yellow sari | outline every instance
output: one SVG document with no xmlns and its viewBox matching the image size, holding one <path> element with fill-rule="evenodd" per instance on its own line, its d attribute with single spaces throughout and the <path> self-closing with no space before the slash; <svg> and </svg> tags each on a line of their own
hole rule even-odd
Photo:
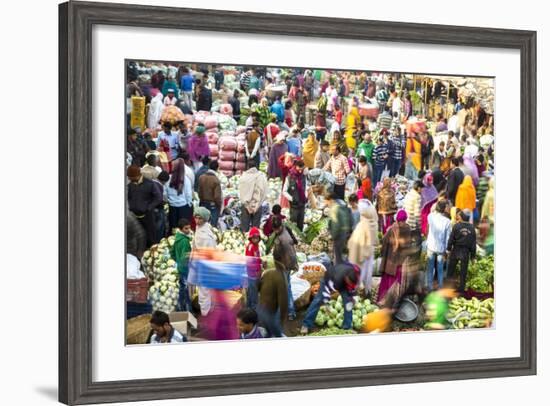
<svg viewBox="0 0 550 406">
<path fill-rule="evenodd" d="M 310 169 L 314 168 L 315 160 L 315 156 L 319 147 L 319 145 L 314 134 L 309 134 L 307 139 L 304 143 L 303 148 L 303 160 L 306 167 Z"/>
<path fill-rule="evenodd" d="M 355 149 L 356 147 L 355 133 L 359 124 L 361 120 L 357 106 L 353 106 L 347 117 L 346 123 L 346 127 L 345 136 L 347 146 L 351 149 Z"/>
</svg>

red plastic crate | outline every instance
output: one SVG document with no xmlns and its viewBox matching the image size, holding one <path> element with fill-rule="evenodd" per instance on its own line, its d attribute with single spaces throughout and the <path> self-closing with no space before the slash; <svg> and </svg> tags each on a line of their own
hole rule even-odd
<svg viewBox="0 0 550 406">
<path fill-rule="evenodd" d="M 147 303 L 149 286 L 148 278 L 144 278 L 140 279 L 132 280 L 127 278 L 126 295 L 126 302 Z"/>
</svg>

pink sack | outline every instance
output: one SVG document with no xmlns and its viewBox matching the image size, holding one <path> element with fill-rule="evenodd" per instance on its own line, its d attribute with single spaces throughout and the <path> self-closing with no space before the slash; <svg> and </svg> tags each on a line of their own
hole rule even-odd
<svg viewBox="0 0 550 406">
<path fill-rule="evenodd" d="M 246 163 L 244 162 L 236 162 L 235 165 L 235 170 L 243 172 L 242 171 L 246 170 Z"/>
<path fill-rule="evenodd" d="M 235 136 L 235 132 L 233 131 L 227 130 L 225 130 L 220 132 L 220 136 L 224 136 L 233 137 Z"/>
<path fill-rule="evenodd" d="M 246 141 L 239 141 L 241 140 L 237 141 L 237 152 L 244 153 L 245 151 L 245 149 Z"/>
<path fill-rule="evenodd" d="M 229 171 L 229 170 L 233 171 L 234 169 L 234 162 L 232 161 L 225 161 L 220 158 L 218 158 L 219 168 L 221 170 Z"/>
<path fill-rule="evenodd" d="M 220 105 L 220 113 L 223 114 L 228 115 L 232 115 L 233 110 L 231 104 L 224 104 Z"/>
<path fill-rule="evenodd" d="M 218 134 L 215 132 L 214 132 L 209 131 L 205 133 L 208 138 L 208 143 L 211 144 L 217 144 L 219 139 Z"/>
<path fill-rule="evenodd" d="M 235 138 L 231 137 L 220 137 L 219 140 L 218 145 L 220 150 L 231 151 L 236 151 L 237 147 L 237 142 Z"/>
<path fill-rule="evenodd" d="M 218 157 L 219 153 L 218 145 L 216 144 L 210 144 L 209 146 L 210 152 L 210 156 L 213 157 Z"/>
<path fill-rule="evenodd" d="M 198 111 L 200 112 L 196 112 L 194 116 L 194 122 L 201 124 L 204 124 L 204 122 L 209 113 L 204 111 Z"/>
<path fill-rule="evenodd" d="M 242 153 L 240 152 L 236 154 L 236 161 L 242 163 L 246 162 L 246 157 L 245 153 Z"/>
<path fill-rule="evenodd" d="M 234 161 L 236 155 L 234 151 L 233 151 L 222 150 L 218 152 L 218 157 L 219 155 L 220 160 L 227 161 Z"/>
<path fill-rule="evenodd" d="M 242 175 L 243 171 L 244 170 L 235 170 L 234 174 L 239 176 Z"/>
<path fill-rule="evenodd" d="M 238 135 L 239 134 L 244 134 L 246 131 L 246 126 L 240 126 L 240 125 L 236 127 L 236 131 L 234 132 Z"/>
<path fill-rule="evenodd" d="M 204 124 L 207 130 L 208 129 L 217 128 L 217 117 L 215 116 L 209 116 L 205 118 L 204 123 Z"/>
</svg>

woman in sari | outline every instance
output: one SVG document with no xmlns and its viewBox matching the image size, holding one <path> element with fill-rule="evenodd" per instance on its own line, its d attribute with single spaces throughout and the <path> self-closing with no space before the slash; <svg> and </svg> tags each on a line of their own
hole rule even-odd
<svg viewBox="0 0 550 406">
<path fill-rule="evenodd" d="M 294 154 L 287 152 L 280 156 L 278 164 L 281 171 L 282 185 L 280 200 L 280 206 L 283 208 L 290 208 L 289 202 L 282 192 L 284 188 L 286 179 L 294 165 L 294 161 L 296 157 Z"/>
<path fill-rule="evenodd" d="M 421 193 L 421 231 L 423 236 L 427 236 L 428 232 L 428 216 L 431 212 L 432 206 L 437 202 L 438 196 L 438 192 L 433 183 L 433 177 L 431 173 L 427 173 L 423 179 L 424 188 L 422 188 Z"/>
<path fill-rule="evenodd" d="M 356 144 L 355 134 L 361 122 L 361 117 L 359 114 L 358 108 L 355 101 L 348 115 L 347 114 L 346 125 L 345 138 L 346 144 L 349 149 L 355 150 Z"/>
<path fill-rule="evenodd" d="M 473 213 L 476 208 L 476 190 L 471 176 L 466 175 L 463 181 L 458 188 L 455 200 L 455 208 L 462 210 L 468 209 L 472 214 L 469 222 L 473 222 Z"/>
<path fill-rule="evenodd" d="M 380 217 L 381 223 L 381 230 L 384 235 L 388 229 L 392 225 L 393 216 L 397 211 L 396 197 L 394 189 L 392 187 L 390 178 L 385 178 L 382 187 L 378 193 L 376 200 L 376 204 L 378 213 Z"/>
<path fill-rule="evenodd" d="M 305 166 L 309 169 L 313 169 L 315 162 L 315 156 L 319 147 L 319 145 L 317 141 L 315 132 L 309 132 L 308 137 L 304 143 L 302 153 Z"/>
<path fill-rule="evenodd" d="M 332 137 L 332 139 L 330 143 L 330 150 L 332 151 L 336 146 L 340 146 L 340 151 L 343 155 L 348 156 L 349 150 L 348 151 L 348 146 L 346 141 L 342 136 L 340 132 L 341 131 L 334 131 Z"/>
<path fill-rule="evenodd" d="M 278 178 L 282 177 L 282 171 L 279 165 L 279 158 L 289 151 L 286 142 L 285 143 L 287 132 L 283 131 L 276 136 L 275 141 L 271 148 L 269 152 L 268 171 L 268 178 Z"/>
<path fill-rule="evenodd" d="M 380 283 L 377 300 L 379 305 L 385 307 L 390 307 L 399 300 L 398 299 L 401 295 L 403 276 L 403 267 L 410 253 L 412 242 L 410 226 L 406 223 L 407 215 L 404 210 L 399 210 L 396 216 L 396 222 L 388 230 L 382 240 L 381 259 L 380 269 L 383 275 Z"/>
</svg>

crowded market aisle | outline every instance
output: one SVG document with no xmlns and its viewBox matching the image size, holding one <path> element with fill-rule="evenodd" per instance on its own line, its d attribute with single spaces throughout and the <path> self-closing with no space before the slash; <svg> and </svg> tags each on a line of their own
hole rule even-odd
<svg viewBox="0 0 550 406">
<path fill-rule="evenodd" d="M 127 285 L 128 343 L 167 342 L 315 335 L 412 330 L 491 327 L 493 310 L 494 142 L 492 80 L 388 73 L 183 64 L 176 66 L 161 63 L 129 62 L 127 69 Z"/>
</svg>

